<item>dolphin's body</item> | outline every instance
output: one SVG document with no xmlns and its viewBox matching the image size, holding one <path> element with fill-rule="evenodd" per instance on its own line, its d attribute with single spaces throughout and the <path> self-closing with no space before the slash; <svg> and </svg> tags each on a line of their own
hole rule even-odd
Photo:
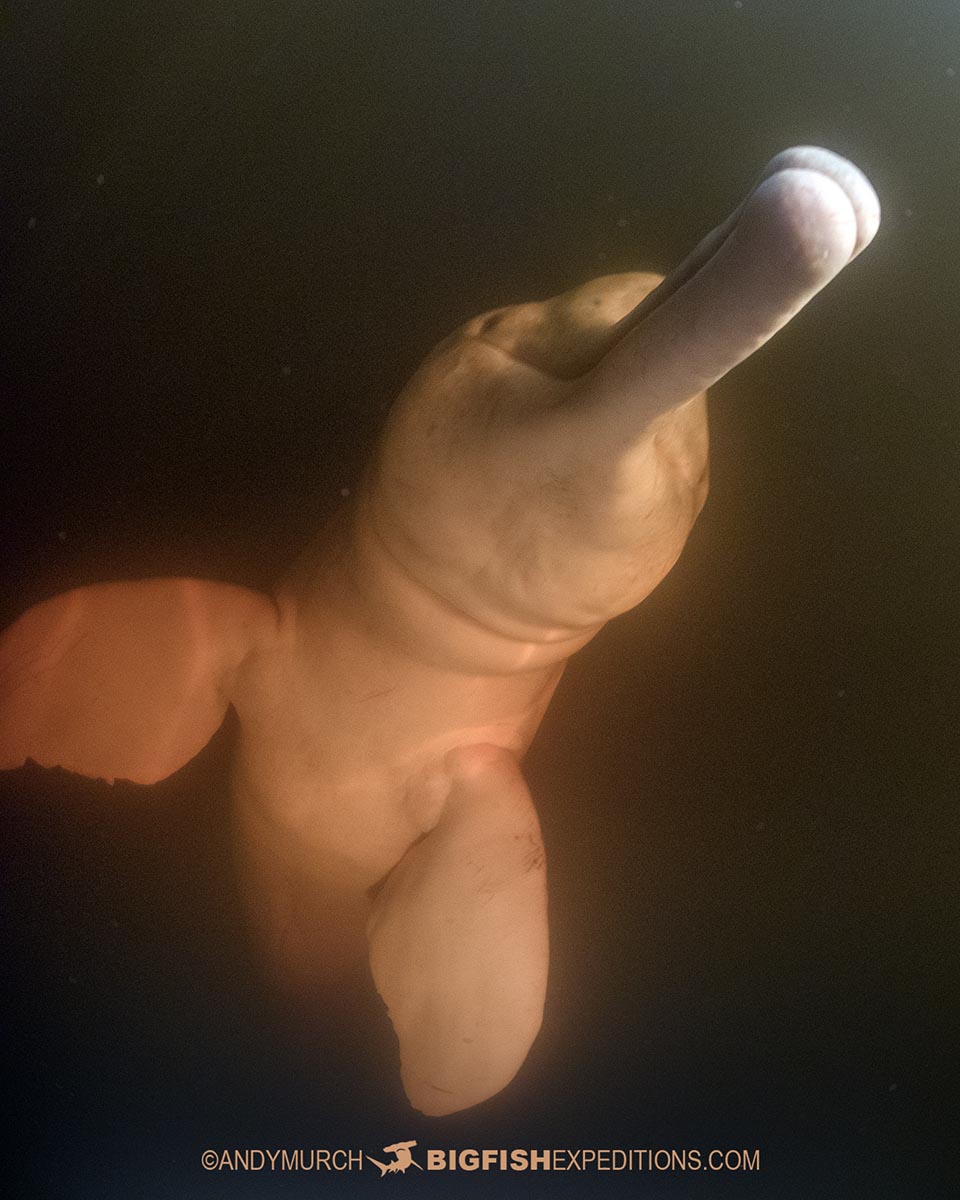
<svg viewBox="0 0 960 1200">
<path fill-rule="evenodd" d="M 429 1115 L 455 1111 L 492 1096 L 514 1076 L 541 1024 L 548 958 L 544 854 L 537 817 L 518 767 L 568 659 L 610 618 L 642 601 L 672 566 L 706 497 L 706 388 L 764 343 L 871 240 L 880 218 L 876 196 L 857 168 L 827 151 L 802 146 L 774 158 L 740 207 L 664 281 L 643 273 L 603 278 L 548 302 L 502 309 L 471 321 L 432 352 L 397 401 L 357 499 L 328 525 L 269 595 L 190 579 L 95 585 L 57 597 L 28 610 L 0 641 L 0 767 L 14 768 L 28 759 L 98 777 L 150 784 L 174 772 L 204 746 L 233 704 L 241 726 L 231 784 L 251 910 L 277 981 L 305 1001 L 369 945 L 371 971 L 398 1033 L 403 1081 L 411 1103 Z"/>
</svg>

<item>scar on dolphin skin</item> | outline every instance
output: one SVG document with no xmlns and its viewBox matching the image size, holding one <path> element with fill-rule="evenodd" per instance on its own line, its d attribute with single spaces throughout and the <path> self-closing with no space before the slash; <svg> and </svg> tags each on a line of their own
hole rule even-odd
<svg viewBox="0 0 960 1200">
<path fill-rule="evenodd" d="M 568 658 L 608 620 L 641 602 L 674 564 L 706 497 L 706 389 L 770 338 L 870 242 L 880 222 L 877 196 L 857 167 L 824 149 L 798 146 L 773 158 L 737 209 L 665 279 L 641 272 L 600 278 L 547 301 L 502 308 L 468 322 L 431 352 L 394 404 L 359 490 L 300 555 L 269 596 L 219 583 L 179 578 L 96 584 L 48 600 L 27 611 L 0 639 L 0 767 L 12 770 L 29 759 L 94 777 L 151 784 L 176 771 L 208 742 L 231 704 L 240 718 L 231 793 L 241 875 L 252 927 L 277 986 L 308 1001 L 367 959 L 396 1031 L 403 1083 L 411 1104 L 431 1116 L 454 1112 L 492 1097 L 514 1077 L 541 1025 L 547 974 L 546 867 L 538 819 L 519 767 Z"/>
</svg>

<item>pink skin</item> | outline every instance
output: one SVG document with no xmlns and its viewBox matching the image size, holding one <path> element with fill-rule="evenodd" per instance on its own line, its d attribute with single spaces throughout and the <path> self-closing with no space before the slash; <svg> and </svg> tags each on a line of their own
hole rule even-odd
<svg viewBox="0 0 960 1200">
<path fill-rule="evenodd" d="M 15 767 L 28 758 L 95 776 L 151 783 L 175 771 L 204 745 L 233 703 L 241 728 L 232 778 L 238 844 L 252 919 L 272 976 L 303 1013 L 365 953 L 398 1035 L 403 1083 L 413 1104 L 430 1115 L 456 1111 L 494 1095 L 516 1074 L 541 1023 L 548 959 L 544 854 L 537 818 L 518 767 L 568 659 L 609 619 L 641 602 L 674 564 L 707 494 L 706 389 L 765 342 L 870 242 L 880 220 L 876 196 L 857 168 L 824 150 L 798 147 L 774 158 L 740 207 L 666 279 L 636 273 L 597 280 L 551 301 L 498 310 L 470 322 L 430 354 L 398 399 L 354 505 L 334 519 L 282 580 L 272 599 L 238 588 L 184 580 L 100 585 L 48 601 L 25 614 L 0 641 L 0 767 Z"/>
</svg>

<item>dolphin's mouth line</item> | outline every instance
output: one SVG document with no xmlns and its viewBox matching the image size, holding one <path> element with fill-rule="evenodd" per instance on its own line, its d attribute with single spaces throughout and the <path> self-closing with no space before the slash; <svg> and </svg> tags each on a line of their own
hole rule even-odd
<svg viewBox="0 0 960 1200">
<path fill-rule="evenodd" d="M 629 332 L 639 326 L 695 277 L 721 249 L 734 231 L 744 211 L 758 187 L 766 180 L 785 170 L 798 168 L 815 171 L 838 185 L 845 193 L 856 216 L 857 238 L 850 257 L 855 258 L 873 238 L 879 223 L 879 202 L 870 184 L 856 167 L 838 156 L 817 147 L 797 146 L 778 154 L 766 165 L 745 196 L 726 220 L 707 234 L 687 257 L 635 308 L 624 316 L 614 327 L 611 348 Z"/>
<path fill-rule="evenodd" d="M 725 222 L 711 231 L 681 263 L 670 272 L 659 285 L 642 300 L 636 307 L 621 318 L 612 331 L 611 346 L 616 345 L 626 334 L 641 324 L 700 272 L 721 248 L 733 231 L 743 205 L 741 204 Z"/>
</svg>

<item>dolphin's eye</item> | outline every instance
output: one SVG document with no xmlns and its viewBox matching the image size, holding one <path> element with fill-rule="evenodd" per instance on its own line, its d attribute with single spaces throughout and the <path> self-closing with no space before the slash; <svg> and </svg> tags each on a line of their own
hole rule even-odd
<svg viewBox="0 0 960 1200">
<path fill-rule="evenodd" d="M 502 321 L 505 315 L 501 310 L 492 314 L 485 319 L 479 330 L 481 335 L 489 332 L 498 326 Z"/>
</svg>

